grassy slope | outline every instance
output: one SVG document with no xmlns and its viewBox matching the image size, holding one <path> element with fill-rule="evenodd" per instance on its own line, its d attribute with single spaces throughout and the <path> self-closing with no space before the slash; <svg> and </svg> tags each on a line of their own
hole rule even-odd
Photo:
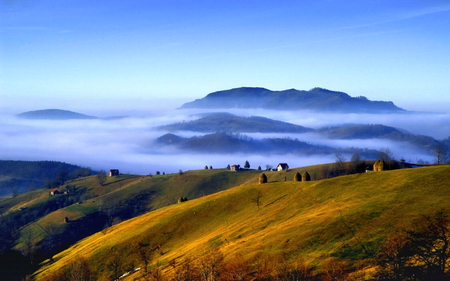
<svg viewBox="0 0 450 281">
<path fill-rule="evenodd" d="M 163 263 L 184 256 L 199 256 L 212 249 L 219 248 L 228 258 L 239 252 L 249 258 L 261 251 L 275 255 L 283 254 L 289 259 L 295 260 L 300 257 L 319 267 L 330 255 L 350 262 L 370 261 L 370 255 L 364 254 L 363 245 L 370 252 L 375 253 L 385 238 L 400 229 L 409 227 L 412 220 L 422 215 L 442 210 L 450 212 L 448 202 L 450 195 L 449 165 L 425 168 L 401 170 L 353 175 L 312 182 L 272 182 L 262 185 L 252 183 L 224 191 L 198 199 L 156 210 L 112 227 L 107 232 L 95 234 L 56 256 L 57 262 L 44 265 L 37 275 L 39 277 L 60 268 L 77 257 L 85 257 L 90 260 L 90 264 L 101 269 L 108 257 L 107 251 L 113 246 L 118 247 L 123 256 L 133 259 L 134 255 L 130 246 L 138 242 L 144 242 L 161 245 L 160 253 L 154 258 Z M 260 191 L 262 196 L 260 209 L 254 201 Z M 282 174 L 269 173 L 269 182 L 275 176 L 284 178 Z"/>
<path fill-rule="evenodd" d="M 146 209 L 156 209 L 176 203 L 181 196 L 191 199 L 196 198 L 235 186 L 251 180 L 257 182 L 257 171 L 251 171 L 239 173 L 233 173 L 224 169 L 215 169 L 211 170 L 186 171 L 183 175 L 175 174 L 155 176 L 151 177 L 147 176 L 123 175 L 116 177 L 108 178 L 105 186 L 100 186 L 94 176 L 71 181 L 67 184 L 81 189 L 85 188 L 84 197 L 91 198 L 79 204 L 74 204 L 49 213 L 39 219 L 34 223 L 22 228 L 22 237 L 17 242 L 15 249 L 20 250 L 23 246 L 23 235 L 30 228 L 33 233 L 34 240 L 37 244 L 47 236 L 46 232 L 57 234 L 64 232 L 67 226 L 64 221 L 65 216 L 71 221 L 77 221 L 90 214 L 98 211 L 102 204 L 106 202 L 115 202 L 123 205 L 129 200 L 138 196 L 144 192 L 151 192 L 152 196 L 143 200 Z M 48 196 L 48 189 L 42 189 L 20 195 L 14 198 L 0 202 L 0 210 L 3 215 L 12 212 L 19 212 L 20 207 L 30 210 L 43 204 L 47 204 L 58 197 L 67 195 Z M 67 186 L 63 186 L 58 189 L 63 192 Z"/>
</svg>

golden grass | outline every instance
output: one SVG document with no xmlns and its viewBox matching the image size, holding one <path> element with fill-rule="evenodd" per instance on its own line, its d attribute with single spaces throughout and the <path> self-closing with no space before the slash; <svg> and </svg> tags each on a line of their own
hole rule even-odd
<svg viewBox="0 0 450 281">
<path fill-rule="evenodd" d="M 113 246 L 119 247 L 122 253 L 130 259 L 134 258 L 129 246 L 139 242 L 156 243 L 161 245 L 160 253 L 154 258 L 162 263 L 185 256 L 197 257 L 213 249 L 219 249 L 228 257 L 232 257 L 239 253 L 248 258 L 262 251 L 272 255 L 282 254 L 293 260 L 301 258 L 320 267 L 325 258 L 332 256 L 349 260 L 370 259 L 362 250 L 362 244 L 376 252 L 383 240 L 393 232 L 410 226 L 412 220 L 422 215 L 438 211 L 450 211 L 448 203 L 450 195 L 449 166 L 432 167 L 350 175 L 325 180 L 308 182 L 279 181 L 260 185 L 256 183 L 244 185 L 197 199 L 156 210 L 109 228 L 105 233 L 98 233 L 81 241 L 69 249 L 56 256 L 57 263 L 44 263 L 37 275 L 38 279 L 43 276 L 58 269 L 67 264 L 76 256 L 81 256 L 91 260 L 93 265 L 101 267 L 108 258 L 107 251 Z M 255 202 L 260 195 L 260 208 Z"/>
</svg>

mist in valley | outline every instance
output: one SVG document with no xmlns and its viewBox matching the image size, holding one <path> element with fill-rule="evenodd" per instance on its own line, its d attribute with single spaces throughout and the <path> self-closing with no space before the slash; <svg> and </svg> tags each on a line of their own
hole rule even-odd
<svg viewBox="0 0 450 281">
<path fill-rule="evenodd" d="M 252 168 L 271 166 L 275 167 L 279 163 L 288 163 L 290 167 L 296 167 L 333 162 L 337 159 L 335 153 L 311 155 L 291 154 L 250 154 L 245 152 L 220 154 L 194 153 L 171 146 L 166 146 L 155 143 L 155 139 L 169 132 L 156 128 L 159 126 L 195 120 L 214 110 L 175 109 L 142 111 L 134 117 L 131 111 L 122 112 L 115 111 L 115 116 L 128 116 L 120 119 L 68 120 L 36 120 L 22 119 L 10 114 L 1 116 L 0 135 L 2 140 L 0 144 L 1 160 L 46 160 L 59 161 L 99 170 L 119 169 L 123 173 L 139 174 L 172 173 L 189 170 L 201 169 L 205 166 L 216 168 L 224 168 L 228 165 L 239 164 L 243 166 L 245 161 L 249 161 Z M 321 113 L 302 111 L 282 111 L 234 109 L 230 110 L 215 110 L 217 112 L 228 112 L 240 116 L 261 116 L 315 129 L 346 124 L 381 124 L 393 127 L 412 134 L 431 136 L 439 141 L 450 136 L 450 114 L 442 113 L 427 113 L 413 112 L 397 114 L 353 114 Z M 429 151 L 406 143 L 375 139 L 329 139 L 318 133 L 295 134 L 291 133 L 243 133 L 245 137 L 257 140 L 268 138 L 289 138 L 316 145 L 328 146 L 339 149 L 354 148 L 380 150 L 387 148 L 392 152 L 392 156 L 397 160 L 401 158 L 414 163 L 420 161 L 433 163 L 436 157 Z M 177 131 L 172 133 L 181 137 L 203 136 L 205 132 Z M 95 113 L 91 110 L 89 114 L 99 116 L 102 112 Z M 349 161 L 352 155 L 342 154 Z M 80 110 L 76 112 L 87 113 Z"/>
</svg>

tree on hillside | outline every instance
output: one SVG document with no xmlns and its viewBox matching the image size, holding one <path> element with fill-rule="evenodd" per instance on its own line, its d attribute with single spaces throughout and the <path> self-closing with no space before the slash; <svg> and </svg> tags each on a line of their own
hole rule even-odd
<svg viewBox="0 0 450 281">
<path fill-rule="evenodd" d="M 435 147 L 434 152 L 436 159 L 436 164 L 440 164 L 445 163 L 447 156 L 447 152 L 445 150 L 444 146 L 440 145 L 439 145 Z"/>
<path fill-rule="evenodd" d="M 110 275 L 111 280 L 118 280 L 120 276 L 124 273 L 125 269 L 124 270 L 125 264 L 125 258 L 121 252 L 114 246 L 109 250 L 108 256 L 109 258 L 106 264 L 108 270 Z"/>
<path fill-rule="evenodd" d="M 426 215 L 415 221 L 413 229 L 405 232 L 398 237 L 394 237 L 387 240 L 384 249 L 380 252 L 379 264 L 381 268 L 379 274 L 382 280 L 449 280 L 450 276 L 450 271 L 448 267 L 450 260 L 450 219 L 446 213 L 439 212 L 433 215 Z"/>
<path fill-rule="evenodd" d="M 262 204 L 261 200 L 262 196 L 261 190 L 260 192 L 259 190 L 256 196 L 252 201 L 252 202 L 256 203 L 257 207 L 258 211 L 259 210 L 261 205 L 262 205 Z"/>
<path fill-rule="evenodd" d="M 86 259 L 82 257 L 77 257 L 74 261 L 69 264 L 66 268 L 65 276 L 67 281 L 85 281 L 96 280 L 94 272 L 91 269 Z"/>
<path fill-rule="evenodd" d="M 106 172 L 104 170 L 100 170 L 97 174 L 96 177 L 98 182 L 102 187 L 105 183 L 107 178 Z"/>
<path fill-rule="evenodd" d="M 34 232 L 31 227 L 33 226 L 31 224 L 24 228 L 23 233 L 23 242 L 22 253 L 30 259 L 30 263 L 33 264 L 34 262 L 34 256 L 36 252 L 37 248 L 35 240 L 35 236 Z"/>
<path fill-rule="evenodd" d="M 149 267 L 151 259 L 151 256 L 154 250 L 150 245 L 151 244 L 143 243 L 138 243 L 136 246 L 136 253 L 140 262 L 142 263 L 144 280 L 149 280 Z"/>
<path fill-rule="evenodd" d="M 213 281 L 220 280 L 220 275 L 224 266 L 224 256 L 222 252 L 218 251 L 213 251 L 201 257 L 198 263 L 198 266 L 200 274 L 200 281 Z"/>
<path fill-rule="evenodd" d="M 335 156 L 336 160 L 335 163 L 334 168 L 336 175 L 341 175 L 345 174 L 345 162 L 346 160 L 344 156 L 339 153 L 338 152 Z"/>
<path fill-rule="evenodd" d="M 244 165 L 245 170 L 246 169 L 249 169 L 250 168 L 250 164 L 247 160 Z"/>
<path fill-rule="evenodd" d="M 378 160 L 381 160 L 387 162 L 394 158 L 393 155 L 392 151 L 389 148 L 385 147 L 380 149 L 378 155 Z"/>
</svg>

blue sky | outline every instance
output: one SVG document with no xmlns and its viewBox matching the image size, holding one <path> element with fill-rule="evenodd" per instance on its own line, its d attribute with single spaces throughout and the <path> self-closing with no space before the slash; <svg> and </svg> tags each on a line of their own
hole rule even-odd
<svg viewBox="0 0 450 281">
<path fill-rule="evenodd" d="M 144 110 L 164 107 L 173 108 L 214 91 L 244 86 L 263 87 L 274 90 L 294 88 L 302 90 L 319 87 L 346 92 L 352 96 L 364 95 L 372 100 L 388 100 L 405 109 L 447 111 L 450 103 L 450 1 L 380 0 L 356 1 L 332 0 L 273 1 L 213 0 L 196 1 L 178 0 L 129 0 L 125 1 L 47 0 L 1 0 L 0 5 L 0 110 L 13 113 L 36 109 L 57 108 L 93 113 L 103 110 Z"/>
</svg>

